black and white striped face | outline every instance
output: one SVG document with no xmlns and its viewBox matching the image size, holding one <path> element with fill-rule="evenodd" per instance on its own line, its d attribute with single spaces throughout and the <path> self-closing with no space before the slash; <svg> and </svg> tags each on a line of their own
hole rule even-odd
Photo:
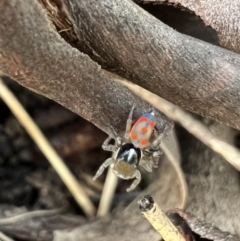
<svg viewBox="0 0 240 241">
<path fill-rule="evenodd" d="M 138 170 L 137 167 L 140 161 L 142 154 L 140 149 L 135 147 L 132 143 L 125 143 L 118 149 L 116 153 L 114 153 L 113 157 L 115 161 L 112 165 L 113 171 L 118 177 L 125 179 L 130 179 L 134 178 L 137 170 Z"/>
<path fill-rule="evenodd" d="M 126 143 L 120 148 L 117 154 L 117 156 L 116 158 L 118 162 L 124 162 L 130 164 L 128 165 L 137 166 L 138 165 L 141 158 L 141 152 L 139 148 L 134 147 L 134 145 L 130 143 Z"/>
</svg>

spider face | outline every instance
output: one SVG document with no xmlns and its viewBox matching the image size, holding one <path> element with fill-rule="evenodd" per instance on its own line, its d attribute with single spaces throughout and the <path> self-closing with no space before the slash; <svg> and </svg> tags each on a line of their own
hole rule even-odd
<svg viewBox="0 0 240 241">
<path fill-rule="evenodd" d="M 114 152 L 115 158 L 113 155 L 113 157 L 115 160 L 114 164 L 112 165 L 113 171 L 118 177 L 125 179 L 129 179 L 134 178 L 135 172 L 141 158 L 141 151 L 140 149 L 135 147 L 132 143 L 126 143 L 117 149 L 116 155 Z"/>
<path fill-rule="evenodd" d="M 154 112 L 146 113 L 141 116 L 135 123 L 132 127 L 132 116 L 134 107 L 132 107 L 127 121 L 125 134 L 123 138 L 117 135 L 114 129 L 110 125 L 110 131 L 111 135 L 105 140 L 102 146 L 104 150 L 112 152 L 112 157 L 107 159 L 100 167 L 93 179 L 95 180 L 102 174 L 106 167 L 111 166 L 115 174 L 119 177 L 125 179 L 135 179 L 131 186 L 127 190 L 128 192 L 134 190 L 141 180 L 141 174 L 138 168 L 139 164 L 149 172 L 152 172 L 152 168 L 157 166 L 158 161 L 162 151 L 159 146 L 162 139 L 162 135 L 158 136 L 157 135 L 155 127 L 156 123 Z M 114 145 L 108 143 L 113 139 L 116 141 Z M 155 135 L 155 140 L 151 142 L 153 135 Z"/>
</svg>

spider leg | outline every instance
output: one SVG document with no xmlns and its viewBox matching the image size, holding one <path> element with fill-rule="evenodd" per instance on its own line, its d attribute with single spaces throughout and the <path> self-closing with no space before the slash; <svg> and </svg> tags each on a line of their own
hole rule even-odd
<svg viewBox="0 0 240 241">
<path fill-rule="evenodd" d="M 163 128 L 162 133 L 159 133 L 159 131 L 157 127 L 158 126 L 155 126 L 154 133 L 153 132 L 155 139 L 152 143 L 151 146 L 154 150 L 155 149 L 160 145 L 162 140 L 163 140 L 165 135 L 164 133 L 166 132 L 167 128 L 166 124 Z"/>
<path fill-rule="evenodd" d="M 104 142 L 102 145 L 102 148 L 103 150 L 113 152 L 115 148 L 115 145 L 113 145 L 109 144 L 109 143 L 112 138 L 110 135 Z"/>
<path fill-rule="evenodd" d="M 152 165 L 152 167 L 157 168 L 158 166 L 159 158 L 163 153 L 162 148 L 161 150 L 159 146 L 158 148 L 154 149 L 148 148 L 150 149 L 145 149 L 145 153 L 146 151 L 145 155 L 147 155 L 147 156 L 150 160 L 148 162 L 149 164 L 147 165 Z M 140 163 L 141 167 L 142 166 L 147 170 L 143 165 L 145 164 L 143 163 L 144 164 Z"/>
<path fill-rule="evenodd" d="M 135 105 L 133 105 L 128 117 L 126 125 L 125 135 L 124 136 L 126 140 L 129 140 L 129 134 L 131 130 L 132 122 L 132 118 L 133 112 L 135 108 Z"/>
<path fill-rule="evenodd" d="M 113 158 L 109 158 L 105 160 L 99 168 L 97 172 L 93 178 L 94 182 L 104 171 L 104 170 L 114 162 L 114 159 Z"/>
<path fill-rule="evenodd" d="M 114 126 L 108 125 L 108 130 L 110 134 L 111 138 L 115 140 L 115 145 L 118 147 L 120 147 L 122 143 L 122 141 L 121 137 L 119 137 L 113 127 Z"/>
<path fill-rule="evenodd" d="M 158 148 L 160 149 L 153 150 L 152 153 L 153 158 L 155 158 L 160 157 L 163 153 L 162 149 Z"/>
<path fill-rule="evenodd" d="M 163 141 L 164 135 L 162 132 L 152 143 L 151 146 L 154 148 L 158 147 L 161 143 L 162 139 Z"/>
<path fill-rule="evenodd" d="M 163 152 L 160 147 L 161 141 L 163 140 L 164 136 L 164 132 L 160 134 L 159 135 L 157 129 L 155 129 L 154 132 L 155 139 L 152 143 L 151 146 L 152 150 L 149 149 L 150 154 L 151 153 L 154 165 L 154 168 L 157 168 L 158 166 L 159 158 L 163 153 Z"/>
<path fill-rule="evenodd" d="M 110 134 L 110 136 L 114 139 L 116 139 L 117 135 L 118 136 L 115 130 L 112 125 L 109 124 L 108 126 L 108 130 Z"/>
<path fill-rule="evenodd" d="M 126 191 L 129 192 L 133 190 L 137 187 L 141 180 L 141 174 L 139 170 L 137 169 L 134 174 L 135 179 L 129 188 L 128 187 Z"/>
<path fill-rule="evenodd" d="M 153 164 L 154 168 L 156 168 L 158 167 L 158 164 L 160 157 L 163 153 L 163 152 L 160 148 L 158 149 L 153 151 L 152 156 L 153 161 L 154 165 Z"/>
<path fill-rule="evenodd" d="M 152 172 L 153 165 L 153 161 L 151 157 L 150 158 L 149 156 L 150 160 L 146 160 L 146 158 L 142 158 L 140 161 L 139 165 L 143 167 L 146 171 L 151 172 Z"/>
</svg>

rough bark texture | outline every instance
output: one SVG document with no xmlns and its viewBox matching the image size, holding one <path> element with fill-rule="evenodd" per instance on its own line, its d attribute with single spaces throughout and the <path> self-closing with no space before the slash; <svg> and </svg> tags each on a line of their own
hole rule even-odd
<svg viewBox="0 0 240 241">
<path fill-rule="evenodd" d="M 60 103 L 106 131 L 106 125 L 110 123 L 121 133 L 124 128 L 124 122 L 133 103 L 137 104 L 136 116 L 149 109 L 149 105 L 134 95 L 127 89 L 113 81 L 113 77 L 101 68 L 93 59 L 107 69 L 126 77 L 134 82 L 184 108 L 214 119 L 221 121 L 234 127 L 240 129 L 240 109 L 239 105 L 240 97 L 240 55 L 178 33 L 162 23 L 129 0 L 87 0 L 55 0 L 72 22 L 78 41 L 76 45 L 79 49 L 74 48 L 59 35 L 51 22 L 47 19 L 47 15 L 42 6 L 35 0 L 1 0 L 0 5 L 0 69 L 23 85 Z M 224 230 L 240 235 L 239 226 L 240 215 L 237 211 L 240 203 L 239 190 L 239 173 L 221 158 L 201 144 L 188 138 L 184 154 L 184 170 L 187 176 L 190 192 L 188 209 L 198 217 Z M 108 217 L 81 227 L 71 232 L 56 232 L 54 240 L 113 240 L 121 237 L 121 240 L 157 241 L 160 237 L 143 218 L 138 209 L 136 201 L 119 216 Z M 171 172 L 171 167 L 165 163 L 161 179 L 151 185 L 150 189 L 145 192 L 152 194 L 161 207 L 166 210 L 175 207 L 180 196 L 177 187 L 175 174 Z M 171 130 L 172 124 L 159 112 L 157 116 L 160 131 L 165 127 Z M 186 135 L 183 140 L 187 141 Z"/>
<path fill-rule="evenodd" d="M 93 62 L 87 55 L 83 54 L 65 42 L 56 31 L 54 27 L 48 20 L 44 11 L 38 2 L 30 0 L 24 1 L 14 0 L 8 1 L 0 1 L 0 69 L 15 80 L 22 85 L 36 92 L 54 100 L 93 123 L 101 129 L 107 132 L 107 125 L 110 124 L 114 126 L 117 132 L 121 133 L 125 127 L 125 122 L 132 105 L 136 103 L 137 107 L 134 116 L 138 116 L 150 109 L 150 105 L 131 93 L 128 89 L 113 81 L 106 71 L 102 71 L 99 65 Z M 162 114 L 158 112 L 157 117 L 160 130 L 173 128 L 171 122 Z"/>
<path fill-rule="evenodd" d="M 176 226 L 180 224 L 180 227 L 184 234 L 190 236 L 190 237 L 195 234 L 194 233 L 198 234 L 201 238 L 203 238 L 216 241 L 239 241 L 240 239 L 240 238 L 227 232 L 224 232 L 219 229 L 211 224 L 198 219 L 192 214 L 188 212 L 184 212 L 183 210 L 173 210 L 167 213 L 171 219 L 171 215 L 174 218 L 170 220 L 176 225 Z M 182 216 L 183 220 L 179 219 L 177 221 L 177 218 L 181 218 Z M 194 239 L 189 239 L 192 240 L 196 240 Z M 178 214 L 177 216 L 175 215 Z"/>
<path fill-rule="evenodd" d="M 71 21 L 78 39 L 77 46 L 104 67 L 132 80 L 143 87 L 184 108 L 213 119 L 223 122 L 235 128 L 240 129 L 240 109 L 239 105 L 240 95 L 239 76 L 240 56 L 231 52 L 211 45 L 181 34 L 168 27 L 129 0 L 116 1 L 104 0 L 96 1 L 55 0 L 59 6 L 63 6 L 65 13 Z M 85 55 L 73 48 L 61 39 L 51 24 L 47 20 L 42 6 L 33 0 L 29 6 L 26 1 L 12 1 L 1 1 L 1 24 L 0 28 L 1 40 L 1 54 L 0 69 L 24 85 L 55 100 L 86 118 L 105 130 L 102 124 L 112 123 L 117 129 L 121 129 L 119 119 L 125 119 L 130 106 L 134 102 L 139 102 L 139 106 L 139 112 L 146 109 L 140 100 L 125 89 L 109 80 L 112 79 L 105 76 L 98 65 L 94 63 Z M 118 115 L 112 112 L 118 105 Z M 80 89 L 84 96 L 78 93 Z M 106 101 L 102 104 L 104 95 Z"/>
<path fill-rule="evenodd" d="M 240 53 L 240 24 L 239 20 L 240 14 L 240 5 L 238 0 L 234 0 L 230 1 L 226 0 L 213 1 L 197 0 L 152 0 L 137 0 L 136 2 L 146 3 L 150 3 L 159 4 L 159 3 L 166 4 L 170 4 L 189 10 L 193 12 L 203 20 L 206 25 L 211 27 L 216 30 L 219 38 L 219 42 L 222 47 L 229 49 L 236 52 Z"/>
<path fill-rule="evenodd" d="M 88 53 L 94 60 L 99 62 L 103 66 L 129 79 L 156 94 L 186 109 L 210 118 L 223 122 L 236 128 L 240 129 L 240 109 L 239 105 L 240 97 L 240 87 L 239 82 L 240 74 L 239 70 L 240 66 L 240 56 L 234 53 L 181 34 L 168 27 L 129 0 L 115 1 L 110 0 L 88 1 L 81 0 L 77 1 L 69 0 L 64 0 L 65 8 L 68 17 L 73 24 L 81 47 L 81 51 Z"/>
<path fill-rule="evenodd" d="M 186 137 L 190 134 L 184 133 L 183 134 L 179 141 L 183 149 L 183 169 L 186 176 L 189 187 L 189 196 L 187 210 L 193 213 L 198 218 L 210 223 L 224 231 L 231 232 L 229 233 L 240 235 L 239 223 L 240 215 L 237 211 L 240 204 L 239 172 L 235 169 L 221 157 L 217 155 L 211 150 L 207 148 L 193 137 Z M 220 138 L 225 140 L 232 144 L 233 144 L 234 135 L 231 129 L 219 124 L 209 125 L 210 129 L 217 134 Z"/>
</svg>

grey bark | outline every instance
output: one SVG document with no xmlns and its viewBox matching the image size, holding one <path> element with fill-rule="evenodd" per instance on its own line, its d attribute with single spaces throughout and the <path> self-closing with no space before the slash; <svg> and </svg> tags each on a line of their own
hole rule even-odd
<svg viewBox="0 0 240 241">
<path fill-rule="evenodd" d="M 240 72 L 240 56 L 237 54 L 198 40 L 188 36 L 180 34 L 158 20 L 129 0 L 115 1 L 109 0 L 89 1 L 57 0 L 64 5 L 63 10 L 73 24 L 73 27 L 79 41 L 80 50 L 89 54 L 89 56 L 106 68 L 117 73 L 122 76 L 160 96 L 186 109 L 209 118 L 212 118 L 238 129 L 240 129 L 240 109 L 239 105 L 240 97 L 240 88 L 239 84 Z"/>
<path fill-rule="evenodd" d="M 0 69 L 23 85 L 56 101 L 87 119 L 105 131 L 108 123 L 112 124 L 118 132 L 122 132 L 124 128 L 123 124 L 133 103 L 138 103 L 136 116 L 147 110 L 150 106 L 134 95 L 130 91 L 113 81 L 113 77 L 101 69 L 97 62 L 106 68 L 123 76 L 173 102 L 184 108 L 228 124 L 240 130 L 240 110 L 239 103 L 240 97 L 239 74 L 240 60 L 239 55 L 223 49 L 178 33 L 147 13 L 131 1 L 127 0 L 115 1 L 111 0 L 85 1 L 64 0 L 64 10 L 73 25 L 78 41 L 79 50 L 71 46 L 59 35 L 51 22 L 47 19 L 47 15 L 42 6 L 38 2 L 30 0 L 2 0 L 0 4 Z M 199 143 L 195 144 L 190 142 L 188 152 L 185 153 L 185 170 L 190 188 L 190 195 L 188 207 L 194 214 L 219 227 L 239 235 L 239 215 L 236 211 L 239 206 L 239 183 L 238 172 L 218 156 Z M 158 235 L 143 218 L 134 202 L 121 216 L 111 217 L 80 227 L 72 232 L 55 234 L 56 240 L 69 240 L 75 237 L 79 240 L 113 240 L 120 236 L 122 240 L 159 240 Z M 162 180 L 152 184 L 151 188 L 147 192 L 154 196 L 155 200 L 166 210 L 176 206 L 179 196 L 174 183 L 175 177 L 165 165 L 163 171 Z M 166 125 L 169 130 L 172 126 L 162 114 L 158 113 L 159 125 L 162 130 Z M 90 55 L 80 53 L 81 50 Z"/>
<path fill-rule="evenodd" d="M 166 0 L 168 1 L 162 0 L 137 0 L 136 2 L 146 3 L 163 4 L 169 4 L 192 12 L 203 20 L 206 26 L 209 26 L 214 29 L 217 33 L 220 45 L 223 47 L 238 53 L 240 53 L 240 20 L 239 22 L 240 5 L 238 0 L 234 0 L 230 1 L 226 0 L 213 1 L 195 0 Z"/>
<path fill-rule="evenodd" d="M 240 219 L 240 214 L 237 210 L 239 209 L 240 199 L 239 172 L 235 169 L 221 157 L 205 146 L 194 138 L 189 136 L 185 133 L 179 141 L 183 148 L 184 145 L 183 154 L 183 160 L 186 160 L 183 164 L 183 169 L 186 176 L 189 187 L 189 196 L 187 210 L 193 213 L 197 217 L 219 228 L 223 231 L 227 231 L 231 233 L 240 236 L 240 231 L 239 227 Z M 231 144 L 234 144 L 234 132 L 229 128 L 223 125 L 217 124 L 210 124 L 209 127 L 217 136 Z M 184 139 L 186 138 L 187 140 L 187 147 Z"/>
<path fill-rule="evenodd" d="M 91 122 L 107 133 L 107 124 L 112 124 L 118 133 L 122 133 L 124 129 L 128 114 L 134 103 L 137 107 L 133 118 L 139 117 L 143 113 L 150 110 L 151 106 L 130 92 L 128 89 L 113 81 L 110 75 L 94 62 L 86 55 L 73 48 L 61 38 L 52 24 L 47 18 L 46 13 L 38 2 L 30 0 L 8 0 L 0 2 L 0 69 L 19 83 L 24 86 L 57 102 Z M 166 132 L 172 128 L 172 123 L 162 113 L 157 112 L 158 126 L 161 132 L 165 128 Z"/>
<path fill-rule="evenodd" d="M 63 11 L 73 25 L 77 38 L 79 49 L 89 54 L 89 56 L 109 70 L 116 72 L 168 100 L 186 109 L 210 118 L 223 122 L 235 128 L 240 129 L 239 117 L 240 113 L 239 106 L 240 95 L 239 86 L 239 70 L 240 60 L 239 55 L 233 53 L 178 33 L 153 17 L 129 0 L 117 1 L 99 1 L 95 2 L 89 1 L 66 1 L 55 0 L 63 8 L 58 11 Z M 60 38 L 51 23 L 47 21 L 43 8 L 34 1 L 29 5 L 25 2 L 19 1 L 15 8 L 15 1 L 1 1 L 1 57 L 0 68 L 20 83 L 65 105 L 105 130 L 101 125 L 110 122 L 119 130 L 118 118 L 125 120 L 130 104 L 119 105 L 119 101 L 126 100 L 131 94 L 125 88 L 126 96 L 121 90 L 118 97 L 114 99 L 117 85 L 107 78 L 104 84 L 101 80 L 104 75 L 97 64 L 92 62 L 89 58 L 70 46 Z M 84 93 L 89 101 L 85 101 L 80 98 L 78 87 L 79 79 L 88 79 L 89 83 L 87 88 L 84 88 Z M 107 97 L 106 106 L 93 113 L 93 105 L 95 109 L 100 104 L 99 97 L 103 95 Z M 96 78 L 98 85 L 102 90 L 102 94 L 95 92 Z M 64 101 L 60 93 L 72 92 Z M 117 105 L 121 106 L 117 115 L 111 112 Z M 100 116 L 109 109 L 108 117 Z M 84 58 L 85 65 L 77 61 Z M 88 65 L 90 71 L 85 71 Z M 20 74 L 22 78 L 15 78 Z M 106 94 L 106 87 L 110 93 Z M 34 78 L 34 83 L 29 81 Z M 91 97 L 95 96 L 95 102 Z M 99 117 L 101 123 L 97 123 Z M 21 7 L 29 10 L 24 11 Z M 140 103 L 139 99 L 134 100 Z M 41 81 L 41 86 L 37 85 Z"/>
</svg>

